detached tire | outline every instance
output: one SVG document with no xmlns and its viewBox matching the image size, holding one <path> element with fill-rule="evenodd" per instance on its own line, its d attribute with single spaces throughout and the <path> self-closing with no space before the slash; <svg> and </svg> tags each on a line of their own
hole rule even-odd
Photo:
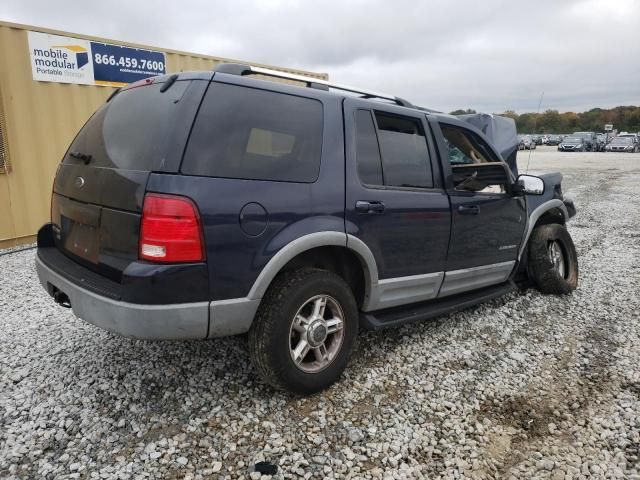
<svg viewBox="0 0 640 480">
<path fill-rule="evenodd" d="M 323 390 L 338 380 L 347 364 L 357 336 L 359 326 L 357 305 L 351 289 L 341 277 L 331 272 L 317 269 L 301 269 L 280 274 L 273 282 L 264 296 L 249 333 L 249 350 L 252 361 L 263 380 L 276 388 L 302 394 L 309 394 Z"/>
<path fill-rule="evenodd" d="M 578 264 L 576 250 L 570 235 L 564 226 L 559 224 L 549 224 L 537 227 L 533 230 L 529 245 L 529 270 L 531 279 L 538 290 L 546 294 L 567 294 L 576 289 L 578 280 Z"/>
</svg>

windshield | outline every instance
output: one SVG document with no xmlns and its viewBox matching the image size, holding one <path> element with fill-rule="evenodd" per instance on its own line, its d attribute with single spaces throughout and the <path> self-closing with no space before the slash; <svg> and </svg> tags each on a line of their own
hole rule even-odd
<svg viewBox="0 0 640 480">
<path fill-rule="evenodd" d="M 612 140 L 611 144 L 620 145 L 629 145 L 633 143 L 633 141 L 632 137 L 620 137 Z"/>
<path fill-rule="evenodd" d="M 581 143 L 582 139 L 581 137 L 573 136 L 572 136 L 564 139 L 564 143 Z"/>
</svg>

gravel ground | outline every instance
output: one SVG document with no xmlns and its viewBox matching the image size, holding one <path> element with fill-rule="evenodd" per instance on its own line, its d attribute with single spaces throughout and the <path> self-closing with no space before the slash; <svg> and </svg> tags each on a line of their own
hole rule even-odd
<svg viewBox="0 0 640 480">
<path fill-rule="evenodd" d="M 640 155 L 594 154 L 559 154 L 552 149 L 539 149 L 531 154 L 530 171 L 562 170 L 565 174 L 565 192 L 575 199 L 579 214 L 569 225 L 579 253 L 580 277 L 578 291 L 567 297 L 543 296 L 532 289 L 432 321 L 388 331 L 363 334 L 344 378 L 326 392 L 305 399 L 275 392 L 261 384 L 249 363 L 243 338 L 233 338 L 199 342 L 144 342 L 121 338 L 82 322 L 50 300 L 36 281 L 33 250 L 0 256 L 0 478 L 260 478 L 251 467 L 263 459 L 280 467 L 274 478 L 565 478 L 640 478 Z"/>
</svg>

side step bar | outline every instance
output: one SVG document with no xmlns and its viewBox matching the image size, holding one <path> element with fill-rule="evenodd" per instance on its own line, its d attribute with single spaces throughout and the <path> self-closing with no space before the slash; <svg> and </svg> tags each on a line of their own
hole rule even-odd
<svg viewBox="0 0 640 480">
<path fill-rule="evenodd" d="M 419 303 L 372 312 L 360 312 L 360 325 L 364 328 L 370 330 L 380 330 L 386 328 L 396 327 L 407 323 L 425 320 L 472 306 L 502 296 L 517 289 L 514 281 L 510 280 L 503 283 L 469 292 Z"/>
</svg>

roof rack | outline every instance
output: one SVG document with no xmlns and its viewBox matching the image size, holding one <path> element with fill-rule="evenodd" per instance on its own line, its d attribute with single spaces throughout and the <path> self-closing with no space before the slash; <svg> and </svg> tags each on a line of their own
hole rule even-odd
<svg viewBox="0 0 640 480">
<path fill-rule="evenodd" d="M 384 94 L 349 86 L 338 84 L 323 80 L 295 74 L 265 68 L 242 64 L 228 63 L 220 63 L 214 69 L 215 72 L 244 76 L 253 74 L 257 74 L 274 77 L 297 81 L 305 83 L 307 87 L 324 90 L 334 89 L 358 94 L 363 96 L 363 98 L 377 98 L 392 101 L 398 105 L 411 108 L 415 108 L 413 104 L 401 98 L 392 95 Z"/>
</svg>

